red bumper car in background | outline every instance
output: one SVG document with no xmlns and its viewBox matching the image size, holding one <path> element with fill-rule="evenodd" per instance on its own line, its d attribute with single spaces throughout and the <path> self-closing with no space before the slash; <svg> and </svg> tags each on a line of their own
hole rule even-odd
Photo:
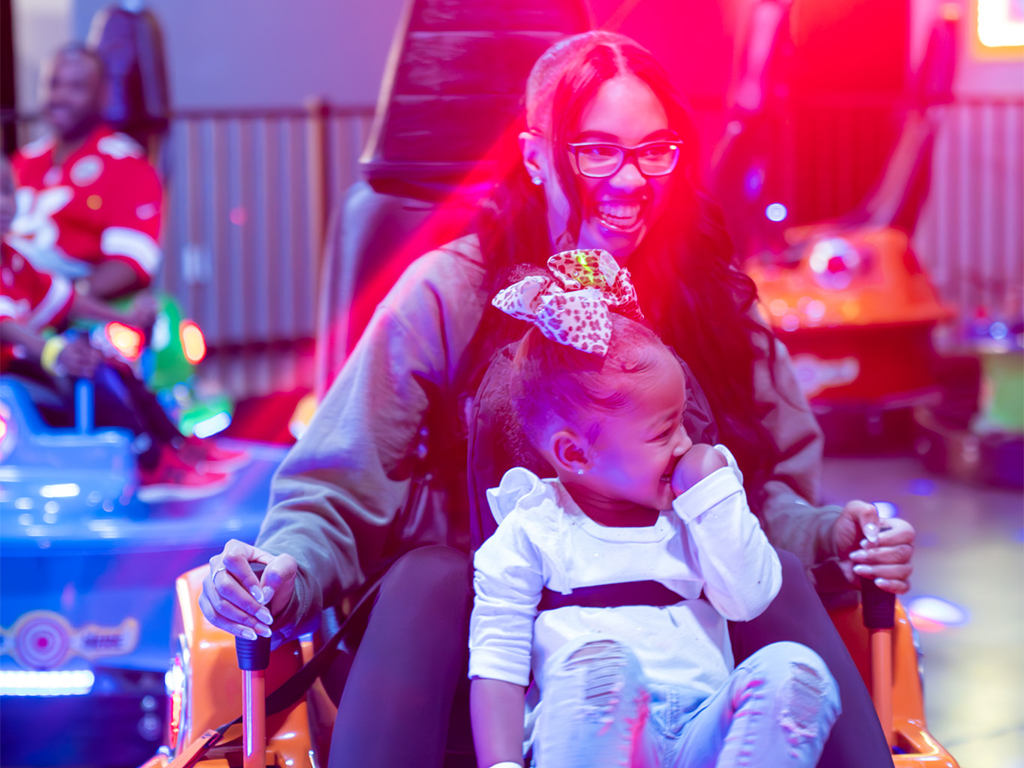
<svg viewBox="0 0 1024 768">
<path fill-rule="evenodd" d="M 944 305 L 910 244 L 930 186 L 932 156 L 938 120 L 933 107 L 951 100 L 957 17 L 946 5 L 935 22 L 921 67 L 909 77 L 898 71 L 883 93 L 882 79 L 852 76 L 836 86 L 848 115 L 807 85 L 818 81 L 806 71 L 830 62 L 802 60 L 794 38 L 835 35 L 849 47 L 859 27 L 847 36 L 831 28 L 810 29 L 805 4 L 763 0 L 753 5 L 729 124 L 714 157 L 714 189 L 723 202 L 747 271 L 757 285 L 765 318 L 792 353 L 800 383 L 825 431 L 828 451 L 909 449 L 915 430 L 912 408 L 939 404 L 951 364 L 936 356 L 931 339 L 937 325 L 954 317 L 954 310 Z M 861 202 L 836 217 L 795 227 L 793 221 L 826 204 L 813 199 L 814 173 L 844 167 L 858 178 L 875 159 L 879 173 Z M 888 156 L 857 138 L 871 120 L 879 137 L 898 125 Z M 829 131 L 850 134 L 849 146 L 839 141 L 831 155 L 821 149 Z M 861 45 L 845 52 L 863 58 L 872 46 L 864 24 Z M 885 115 L 867 109 L 876 102 L 890 105 Z M 805 51 L 823 48 L 820 39 L 814 46 L 804 41 Z M 837 78 L 847 70 L 836 63 Z"/>
<path fill-rule="evenodd" d="M 801 386 L 836 448 L 837 432 L 879 435 L 884 429 L 887 415 L 901 413 L 906 421 L 913 406 L 937 404 L 942 395 L 932 343 L 932 333 L 937 324 L 954 316 L 952 310 L 943 305 L 910 247 L 907 235 L 896 228 L 866 228 L 813 234 L 786 253 L 794 260 L 749 264 L 748 272 L 757 284 L 767 319 L 790 350 Z"/>
</svg>

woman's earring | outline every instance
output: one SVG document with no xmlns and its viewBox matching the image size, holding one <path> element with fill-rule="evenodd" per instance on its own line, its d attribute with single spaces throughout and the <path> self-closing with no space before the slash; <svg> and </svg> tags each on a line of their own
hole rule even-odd
<svg viewBox="0 0 1024 768">
<path fill-rule="evenodd" d="M 583 475 L 585 471 L 583 468 L 579 468 L 577 471 L 578 476 L 579 475 Z"/>
<path fill-rule="evenodd" d="M 539 177 L 535 176 L 531 178 L 531 180 L 534 185 L 539 186 L 543 184 L 543 180 Z"/>
</svg>

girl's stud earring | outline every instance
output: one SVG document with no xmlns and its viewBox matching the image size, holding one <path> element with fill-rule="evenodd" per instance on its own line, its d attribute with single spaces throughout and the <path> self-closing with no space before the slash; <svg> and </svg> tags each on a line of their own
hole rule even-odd
<svg viewBox="0 0 1024 768">
<path fill-rule="evenodd" d="M 543 180 L 539 177 L 535 176 L 531 178 L 531 180 L 534 185 L 539 186 L 543 184 Z"/>
<path fill-rule="evenodd" d="M 583 468 L 579 468 L 577 471 L 578 476 L 579 475 L 583 475 L 585 471 Z"/>
</svg>

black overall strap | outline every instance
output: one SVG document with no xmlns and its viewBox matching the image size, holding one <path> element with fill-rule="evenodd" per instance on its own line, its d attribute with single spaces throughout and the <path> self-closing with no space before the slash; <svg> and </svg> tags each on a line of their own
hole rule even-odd
<svg viewBox="0 0 1024 768">
<path fill-rule="evenodd" d="M 563 594 L 544 588 L 538 608 L 542 611 L 569 606 L 576 606 L 596 608 L 605 608 L 637 605 L 664 606 L 674 605 L 684 600 L 682 596 L 657 581 L 638 581 L 632 582 L 608 584 L 577 588 L 568 594 Z"/>
</svg>

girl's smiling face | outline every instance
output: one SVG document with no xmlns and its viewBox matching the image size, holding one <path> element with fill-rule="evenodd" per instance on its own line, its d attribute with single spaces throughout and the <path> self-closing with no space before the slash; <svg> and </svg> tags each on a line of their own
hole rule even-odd
<svg viewBox="0 0 1024 768">
<path fill-rule="evenodd" d="M 592 178 L 576 173 L 577 191 L 582 204 L 582 221 L 578 247 L 608 250 L 622 264 L 627 260 L 666 208 L 670 175 L 644 177 L 634 159 L 627 159 L 612 177 Z M 666 110 L 650 87 L 636 76 L 620 75 L 602 84 L 594 98 L 583 110 L 578 131 L 572 143 L 604 142 L 630 147 L 653 141 L 678 140 L 677 136 L 670 128 Z"/>
<path fill-rule="evenodd" d="M 666 352 L 653 370 L 640 374 L 627 374 L 639 377 L 633 388 L 632 401 L 628 407 L 599 417 L 597 434 L 582 451 L 578 469 L 583 469 L 582 475 L 570 469 L 562 475 L 563 482 L 579 505 L 591 518 L 604 525 L 651 525 L 657 518 L 657 511 L 669 509 L 675 496 L 671 486 L 672 473 L 679 458 L 693 446 L 682 421 L 686 401 L 685 377 L 681 366 Z"/>
</svg>

